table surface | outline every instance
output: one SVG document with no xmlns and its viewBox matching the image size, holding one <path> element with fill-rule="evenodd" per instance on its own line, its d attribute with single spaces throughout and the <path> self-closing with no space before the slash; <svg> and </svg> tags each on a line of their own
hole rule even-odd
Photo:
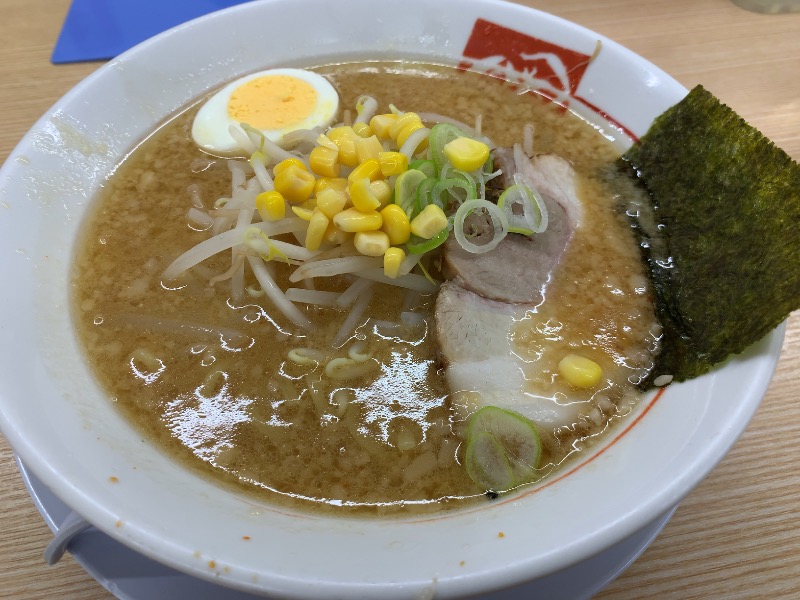
<svg viewBox="0 0 800 600">
<path fill-rule="evenodd" d="M 597 597 L 606 600 L 653 598 L 689 599 L 800 598 L 800 462 L 797 458 L 797 441 L 800 437 L 800 404 L 795 404 L 800 386 L 800 310 L 790 318 L 776 375 L 752 423 L 726 458 L 683 502 L 663 532 L 634 565 Z M 800 14 L 762 15 L 742 10 L 727 0 L 528 0 L 522 3 L 564 17 L 616 40 L 668 72 L 689 89 L 700 82 L 796 159 L 800 161 Z M 54 66 L 48 60 L 70 2 L 66 0 L 0 0 L 0 163 L 39 116 L 75 84 L 100 66 L 100 62 Z M 0 435 L 0 596 L 20 599 L 55 598 L 92 600 L 112 597 L 68 556 L 54 567 L 45 566 L 41 555 L 51 535 L 29 498 L 17 472 L 10 447 Z"/>
</svg>

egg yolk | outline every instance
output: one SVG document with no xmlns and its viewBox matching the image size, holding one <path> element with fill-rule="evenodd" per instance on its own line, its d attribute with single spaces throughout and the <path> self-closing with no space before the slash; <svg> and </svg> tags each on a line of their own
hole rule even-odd
<svg viewBox="0 0 800 600">
<path fill-rule="evenodd" d="M 303 120 L 313 112 L 317 102 L 317 93 L 313 86 L 302 80 L 286 75 L 269 75 L 250 80 L 234 90 L 228 103 L 228 114 L 235 122 L 244 122 L 257 129 L 265 130 L 280 129 Z"/>
</svg>

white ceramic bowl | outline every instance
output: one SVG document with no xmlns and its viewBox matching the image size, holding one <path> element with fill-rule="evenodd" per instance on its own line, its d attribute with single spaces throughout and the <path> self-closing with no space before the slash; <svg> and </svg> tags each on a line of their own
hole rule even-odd
<svg viewBox="0 0 800 600">
<path fill-rule="evenodd" d="M 497 53 L 486 44 L 479 18 L 545 41 L 556 68 L 548 85 L 573 108 L 617 135 L 621 129 L 641 136 L 653 118 L 682 97 L 687 91 L 657 68 L 609 40 L 563 20 L 514 5 L 482 0 L 406 0 L 402 10 L 377 10 L 374 1 L 270 0 L 248 3 L 192 22 L 152 39 L 103 67 L 59 101 L 19 144 L 1 171 L 0 259 L 4 273 L 0 305 L 0 423 L 4 434 L 31 470 L 66 503 L 107 534 L 142 553 L 191 574 L 250 591 L 290 597 L 365 598 L 455 597 L 497 589 L 537 578 L 597 554 L 665 514 L 715 466 L 743 430 L 766 389 L 779 354 L 782 331 L 778 331 L 710 375 L 668 388 L 659 399 L 651 395 L 623 430 L 565 475 L 502 502 L 436 518 L 365 520 L 312 517 L 275 510 L 212 485 L 169 460 L 143 440 L 105 399 L 83 362 L 70 319 L 68 271 L 81 220 L 95 192 L 123 156 L 159 122 L 192 99 L 225 80 L 265 67 L 321 63 L 340 58 L 416 58 L 459 63 L 465 52 L 498 64 Z M 558 69 L 578 54 L 591 55 L 600 39 L 603 51 L 585 70 Z M 529 54 L 544 47 L 521 37 L 516 51 Z M 526 68 L 522 55 L 506 56 L 518 69 Z"/>
</svg>

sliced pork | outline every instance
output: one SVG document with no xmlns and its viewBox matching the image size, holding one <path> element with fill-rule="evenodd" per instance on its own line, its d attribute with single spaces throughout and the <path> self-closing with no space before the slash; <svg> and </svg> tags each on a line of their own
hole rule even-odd
<svg viewBox="0 0 800 600">
<path fill-rule="evenodd" d="M 501 302 L 485 298 L 451 282 L 446 282 L 441 287 L 437 298 L 435 311 L 436 327 L 441 353 L 446 362 L 446 375 L 451 392 L 473 392 L 471 400 L 479 406 L 495 406 L 520 413 L 538 424 L 553 427 L 572 424 L 576 421 L 583 403 L 560 404 L 551 398 L 537 395 L 528 389 L 527 376 L 528 367 L 515 350 L 512 335 L 514 324 L 525 316 L 528 306 Z"/>
<path fill-rule="evenodd" d="M 446 242 L 443 265 L 445 277 L 485 298 L 511 303 L 538 304 L 542 301 L 544 289 L 580 221 L 581 210 L 575 187 L 574 171 L 567 161 L 555 155 L 542 155 L 530 160 L 519 151 L 516 160 L 511 161 L 505 156 L 511 152 L 507 149 L 501 154 L 506 186 L 513 185 L 513 172 L 519 172 L 526 181 L 541 193 L 548 211 L 548 227 L 544 232 L 530 237 L 511 233 L 492 251 L 482 254 L 475 254 L 464 250 L 453 237 Z"/>
<path fill-rule="evenodd" d="M 505 179 L 512 184 L 514 172 L 520 173 L 525 181 L 541 193 L 549 214 L 548 230 L 530 237 L 511 233 L 494 249 L 483 254 L 468 253 L 452 238 L 445 245 L 443 269 L 449 281 L 442 285 L 437 297 L 435 308 L 436 331 L 450 389 L 454 392 L 472 392 L 478 404 L 496 406 L 518 412 L 540 424 L 550 426 L 574 424 L 583 407 L 582 403 L 563 405 L 551 398 L 539 396 L 528 390 L 529 366 L 515 351 L 512 333 L 514 324 L 543 301 L 547 285 L 557 272 L 559 263 L 581 219 L 581 205 L 577 196 L 574 170 L 566 160 L 554 155 L 543 155 L 529 159 L 516 148 L 495 150 L 495 163 L 501 161 Z"/>
</svg>

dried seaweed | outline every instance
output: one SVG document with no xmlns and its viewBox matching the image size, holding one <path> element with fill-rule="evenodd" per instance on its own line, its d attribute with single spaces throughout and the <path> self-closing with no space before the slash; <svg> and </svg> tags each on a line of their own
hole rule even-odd
<svg viewBox="0 0 800 600">
<path fill-rule="evenodd" d="M 620 167 L 631 173 L 646 190 L 650 201 L 623 207 L 641 238 L 641 246 L 655 292 L 657 313 L 664 328 L 660 354 L 645 386 L 661 375 L 671 375 L 679 382 L 705 373 L 714 365 L 743 350 L 766 335 L 800 306 L 800 165 L 701 86 L 697 86 L 684 99 L 657 118 L 645 136 L 620 159 Z"/>
</svg>

